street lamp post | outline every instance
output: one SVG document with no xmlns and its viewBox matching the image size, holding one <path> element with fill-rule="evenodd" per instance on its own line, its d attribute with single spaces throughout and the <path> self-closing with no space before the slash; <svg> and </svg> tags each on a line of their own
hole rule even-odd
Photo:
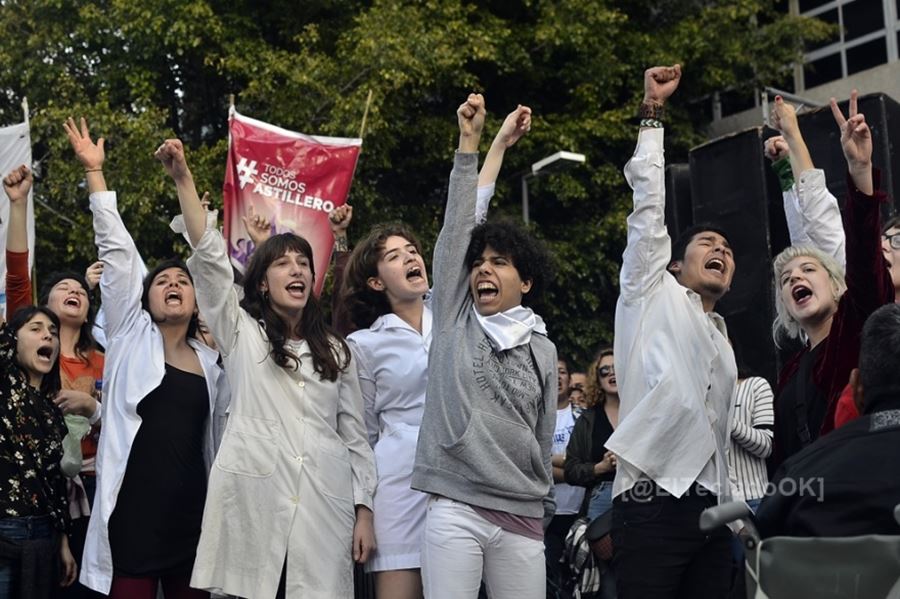
<svg viewBox="0 0 900 599">
<path fill-rule="evenodd" d="M 529 211 L 529 201 L 528 178 L 535 178 L 566 166 L 585 163 L 586 159 L 584 154 L 565 151 L 559 151 L 532 164 L 531 171 L 524 173 L 521 177 L 522 205 L 522 212 L 523 220 L 526 225 L 530 222 Z"/>
</svg>

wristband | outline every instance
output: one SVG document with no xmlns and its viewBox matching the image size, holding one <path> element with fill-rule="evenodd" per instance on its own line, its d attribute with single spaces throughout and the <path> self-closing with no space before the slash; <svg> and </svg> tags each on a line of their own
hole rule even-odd
<svg viewBox="0 0 900 599">
<path fill-rule="evenodd" d="M 782 191 L 785 192 L 791 189 L 794 183 L 794 179 L 789 157 L 785 157 L 772 163 L 772 167 L 776 174 Z"/>
<path fill-rule="evenodd" d="M 101 168 L 97 168 L 93 169 L 87 169 L 86 168 L 85 173 L 98 172 L 102 172 L 103 169 Z"/>
<path fill-rule="evenodd" d="M 663 123 L 656 119 L 648 118 L 644 118 L 640 120 L 640 128 L 663 128 Z"/>
</svg>

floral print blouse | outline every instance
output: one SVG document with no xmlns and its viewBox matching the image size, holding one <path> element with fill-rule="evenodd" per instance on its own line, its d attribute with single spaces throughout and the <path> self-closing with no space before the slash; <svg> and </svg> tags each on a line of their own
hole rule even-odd
<svg viewBox="0 0 900 599">
<path fill-rule="evenodd" d="M 60 461 L 63 455 L 62 440 L 66 430 L 62 413 L 57 409 L 49 396 L 30 386 L 15 360 L 16 348 L 15 333 L 4 322 L 0 327 L 0 518 L 51 515 L 56 529 L 67 533 L 69 522 L 65 478 L 60 469 Z"/>
</svg>

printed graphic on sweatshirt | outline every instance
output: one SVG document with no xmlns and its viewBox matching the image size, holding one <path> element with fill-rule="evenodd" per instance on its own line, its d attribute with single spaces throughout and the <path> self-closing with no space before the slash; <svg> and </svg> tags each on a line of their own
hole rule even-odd
<svg viewBox="0 0 900 599">
<path fill-rule="evenodd" d="M 527 346 L 522 346 L 498 353 L 494 352 L 489 340 L 486 336 L 476 346 L 473 361 L 474 380 L 486 397 L 504 408 L 516 412 L 525 421 L 534 423 L 541 398 L 541 391 L 537 373 Z"/>
</svg>

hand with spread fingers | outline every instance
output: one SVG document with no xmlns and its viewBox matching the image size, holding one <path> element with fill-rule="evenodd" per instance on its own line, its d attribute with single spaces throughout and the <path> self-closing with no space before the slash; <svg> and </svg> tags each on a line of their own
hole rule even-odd
<svg viewBox="0 0 900 599">
<path fill-rule="evenodd" d="M 73 118 L 69 117 L 63 125 L 76 156 L 86 170 L 101 169 L 105 161 L 104 138 L 100 137 L 95 143 L 91 138 L 86 119 L 83 117 L 80 118 L 80 127 Z"/>
<path fill-rule="evenodd" d="M 86 179 L 90 193 L 105 192 L 107 188 L 103 172 L 103 167 L 105 160 L 105 140 L 101 137 L 97 139 L 96 143 L 91 139 L 90 132 L 85 117 L 80 117 L 80 125 L 70 116 L 63 124 L 64 129 L 77 158 L 85 170 Z"/>
</svg>

